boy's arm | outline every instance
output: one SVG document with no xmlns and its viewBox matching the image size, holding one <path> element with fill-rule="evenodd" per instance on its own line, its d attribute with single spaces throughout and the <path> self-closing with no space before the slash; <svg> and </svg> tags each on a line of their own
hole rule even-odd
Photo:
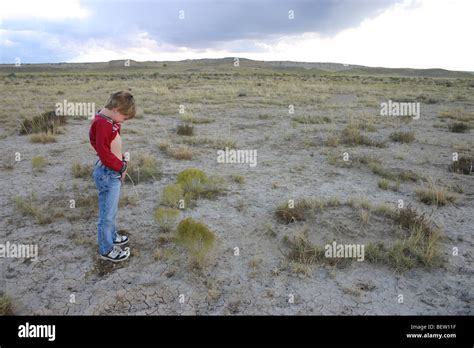
<svg viewBox="0 0 474 348">
<path fill-rule="evenodd" d="M 102 163 L 107 167 L 115 171 L 122 173 L 126 170 L 127 166 L 127 161 L 118 159 L 111 151 L 110 146 L 112 134 L 112 125 L 107 122 L 98 122 L 96 125 L 96 148 L 98 156 Z"/>
</svg>

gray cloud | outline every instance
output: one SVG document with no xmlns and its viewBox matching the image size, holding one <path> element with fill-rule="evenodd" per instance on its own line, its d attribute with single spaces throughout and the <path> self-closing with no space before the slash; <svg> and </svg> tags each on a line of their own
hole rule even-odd
<svg viewBox="0 0 474 348">
<path fill-rule="evenodd" d="M 81 2 L 82 6 L 92 11 L 93 15 L 86 19 L 74 19 L 57 22 L 45 22 L 37 20 L 14 21 L 4 20 L 3 28 L 9 30 L 35 30 L 44 33 L 44 38 L 39 41 L 19 35 L 8 38 L 20 44 L 10 47 L 0 47 L 2 51 L 0 58 L 2 63 L 11 63 L 19 55 L 26 62 L 54 62 L 70 59 L 75 56 L 75 51 L 60 52 L 52 41 L 68 43 L 67 47 L 73 47 L 75 42 L 80 43 L 91 39 L 108 41 L 122 46 L 133 45 L 131 37 L 138 32 L 148 32 L 151 38 L 160 43 L 197 49 L 215 48 L 226 42 L 226 47 L 235 47 L 235 52 L 243 51 L 255 52 L 261 49 L 248 40 L 265 40 L 287 35 L 309 32 L 315 32 L 329 36 L 358 24 L 364 19 L 372 16 L 394 4 L 397 0 L 324 0 L 320 1 L 298 0 L 241 0 L 219 1 L 204 0 L 170 1 L 138 1 L 124 0 L 116 2 L 87 0 Z M 289 10 L 294 10 L 294 20 L 287 19 Z M 179 20 L 179 10 L 184 10 L 185 19 Z"/>
</svg>

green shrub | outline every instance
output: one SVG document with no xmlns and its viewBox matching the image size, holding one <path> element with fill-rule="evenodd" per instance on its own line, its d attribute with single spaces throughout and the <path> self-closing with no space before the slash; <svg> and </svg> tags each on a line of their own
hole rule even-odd
<svg viewBox="0 0 474 348">
<path fill-rule="evenodd" d="M 177 177 L 177 182 L 179 185 L 183 185 L 195 182 L 199 182 L 203 184 L 207 182 L 208 178 L 206 174 L 202 171 L 198 169 L 193 168 L 189 168 L 179 173 Z"/>
<path fill-rule="evenodd" d="M 175 227 L 178 218 L 180 214 L 180 210 L 175 208 L 164 207 L 160 207 L 156 209 L 154 217 L 155 217 L 155 221 L 159 224 L 162 231 L 164 232 L 168 232 L 172 231 Z"/>
<path fill-rule="evenodd" d="M 183 171 L 178 174 L 177 178 L 177 182 L 182 188 L 186 197 L 190 199 L 207 198 L 213 198 L 224 190 L 224 182 L 223 178 L 214 176 L 210 177 L 202 171 L 198 169 L 191 168 Z"/>
<path fill-rule="evenodd" d="M 190 196 L 185 194 L 183 189 L 180 185 L 176 184 L 172 184 L 167 186 L 163 190 L 163 192 L 160 200 L 160 204 L 172 208 L 180 208 L 180 201 L 183 201 L 185 206 L 187 206 L 190 200 Z"/>
<path fill-rule="evenodd" d="M 181 221 L 177 227 L 176 238 L 176 242 L 186 248 L 189 253 L 191 264 L 201 267 L 206 260 L 214 244 L 215 238 L 214 234 L 205 224 L 196 221 L 191 218 L 188 218 Z"/>
</svg>

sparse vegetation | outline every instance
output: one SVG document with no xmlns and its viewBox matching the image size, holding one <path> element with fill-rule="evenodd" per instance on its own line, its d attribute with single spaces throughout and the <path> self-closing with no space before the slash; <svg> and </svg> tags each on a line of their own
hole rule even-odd
<svg viewBox="0 0 474 348">
<path fill-rule="evenodd" d="M 169 232 L 173 231 L 176 225 L 177 220 L 180 214 L 180 210 L 175 208 L 163 207 L 158 207 L 155 212 L 155 220 L 159 225 L 162 232 Z"/>
<path fill-rule="evenodd" d="M 403 311 L 410 314 L 428 310 L 467 313 L 465 287 L 472 265 L 462 258 L 470 244 L 469 218 L 464 216 L 473 205 L 472 192 L 470 170 L 473 159 L 474 89 L 473 78 L 415 77 L 416 71 L 403 70 L 408 76 L 386 76 L 380 70 L 373 76 L 358 67 L 327 73 L 317 69 L 286 68 L 284 62 L 277 69 L 241 59 L 240 68 L 232 68 L 232 57 L 216 64 L 211 60 L 159 63 L 137 63 L 124 69 L 122 62 L 68 66 L 64 64 L 46 65 L 2 66 L 4 89 L 0 136 L 5 151 L 0 168 L 4 175 L 5 195 L 13 195 L 11 204 L 5 201 L 1 225 L 14 242 L 33 242 L 36 237 L 49 244 L 39 248 L 41 263 L 13 262 L 5 274 L 6 289 L 19 289 L 13 300 L 25 297 L 29 277 L 18 277 L 18 271 L 40 280 L 58 263 L 47 261 L 52 254 L 60 263 L 73 245 L 74 252 L 64 268 L 92 270 L 86 277 L 68 279 L 65 286 L 77 289 L 77 283 L 86 280 L 91 294 L 125 272 L 140 273 L 140 265 L 156 258 L 161 261 L 144 266 L 143 271 L 153 271 L 162 281 L 155 282 L 147 276 L 134 277 L 120 292 L 123 303 L 115 303 L 115 294 L 70 309 L 70 314 L 95 311 L 99 313 L 173 313 L 181 305 L 164 306 L 181 292 L 187 297 L 182 313 L 219 314 L 232 306 L 243 314 L 292 312 L 306 314 L 307 306 L 280 306 L 291 291 L 302 301 L 318 294 L 320 287 L 344 296 L 343 302 L 331 301 L 323 312 L 363 314 L 367 308 L 376 314 L 389 314 L 391 306 L 349 305 L 372 298 L 394 298 L 393 285 L 401 271 L 416 269 L 400 279 L 423 278 L 423 286 L 413 295 L 432 287 L 449 293 L 440 308 L 437 292 L 424 292 Z M 125 265 L 97 261 L 96 221 L 98 216 L 97 193 L 91 177 L 94 153 L 87 138 L 88 119 L 67 116 L 69 125 L 29 126 L 22 137 L 15 134 L 24 127 L 16 118 L 36 116 L 63 100 L 93 102 L 100 106 L 116 88 L 132 88 L 139 108 L 136 118 L 122 125 L 123 150 L 131 153 L 129 173 L 137 186 L 123 185 L 119 206 L 137 206 L 119 210 L 117 226 L 129 229 L 132 257 Z M 223 237 L 222 244 L 214 240 L 216 260 L 206 263 L 210 269 L 192 275 L 184 266 L 187 260 L 198 265 L 184 243 L 177 243 L 178 222 L 190 216 L 209 225 L 208 229 Z M 381 101 L 420 102 L 419 96 L 437 101 L 438 105 L 422 105 L 420 121 L 410 116 L 379 116 Z M 243 165 L 215 165 L 216 150 L 225 149 L 259 149 L 258 167 Z M 334 241 L 343 244 L 365 244 L 365 261 L 325 257 L 323 248 Z M 42 301 L 33 301 L 39 290 L 35 286 L 14 311 L 44 313 Z M 155 157 L 159 175 L 145 179 L 137 161 L 141 152 Z M 50 162 L 41 174 L 32 172 L 32 156 L 41 155 Z M 380 278 L 374 282 L 375 291 L 359 289 L 358 281 L 369 282 L 371 270 Z M 49 281 L 45 293 L 61 296 L 62 281 Z M 403 142 L 389 138 L 393 131 L 414 134 L 414 140 L 403 143 L 405 136 L 396 135 Z M 178 135 L 177 124 L 193 127 L 192 135 Z M 254 307 L 242 298 L 262 296 L 261 306 Z M 439 270 L 431 270 L 444 262 L 443 257 L 460 261 Z M 215 305 L 206 306 L 216 289 L 223 293 Z M 159 308 L 149 308 L 133 290 L 142 288 L 150 306 Z M 460 272 L 459 281 L 449 283 L 446 272 Z M 401 199 L 420 210 L 398 208 Z M 261 284 L 273 284 L 272 289 L 252 285 L 253 276 Z M 202 171 L 185 175 L 180 172 L 191 166 Z M 225 179 L 216 190 L 213 174 Z M 61 312 L 61 306 L 48 306 L 47 313 Z M 438 179 L 433 189 L 427 179 L 432 174 Z M 447 241 L 443 241 L 438 225 L 446 228 Z M 186 106 L 186 114 L 177 113 L 178 103 Z M 458 247 L 461 256 L 452 258 L 452 247 Z M 233 247 L 238 246 L 242 255 L 233 257 Z M 350 268 L 342 272 L 337 268 L 350 262 Z M 295 106 L 295 114 L 288 114 L 289 103 Z M 28 196 L 33 184 L 37 199 Z M 289 208 L 287 199 L 295 199 L 295 207 Z M 453 153 L 459 153 L 459 161 L 452 162 Z M 240 271 L 245 282 L 235 285 L 239 278 Z M 458 197 L 459 202 L 450 199 L 446 194 Z M 212 196 L 215 201 L 198 201 Z M 74 198 L 76 210 L 69 207 Z M 18 193 L 20 202 L 12 201 Z M 239 91 L 248 96 L 238 98 Z M 102 270 L 94 274 L 97 264 Z M 341 283 L 342 275 L 350 277 Z"/>
<path fill-rule="evenodd" d="M 378 187 L 384 190 L 387 190 L 398 191 L 400 186 L 400 182 L 398 181 L 394 183 L 386 179 L 380 179 L 378 182 Z"/>
<path fill-rule="evenodd" d="M 167 154 L 168 155 L 176 159 L 181 160 L 191 160 L 193 157 L 193 152 L 192 148 L 188 147 L 181 147 L 167 146 L 165 150 Z"/>
<path fill-rule="evenodd" d="M 359 214 L 359 219 L 362 225 L 366 226 L 369 223 L 371 214 L 370 211 L 371 210 L 362 209 Z"/>
<path fill-rule="evenodd" d="M 188 251 L 191 265 L 201 268 L 205 263 L 214 244 L 215 238 L 214 234 L 206 225 L 191 218 L 188 218 L 181 221 L 178 225 L 176 235 L 176 242 L 179 244 L 184 246 Z"/>
<path fill-rule="evenodd" d="M 297 116 L 293 118 L 293 120 L 299 123 L 304 124 L 319 124 L 330 123 L 333 121 L 327 116 L 305 115 L 307 116 Z"/>
<path fill-rule="evenodd" d="M 211 123 L 215 121 L 216 120 L 212 118 L 202 117 L 198 117 L 188 114 L 181 116 L 182 121 L 186 123 L 187 124 L 191 123 L 198 124 L 204 124 Z"/>
<path fill-rule="evenodd" d="M 412 170 L 406 169 L 399 169 L 393 168 L 389 169 L 384 167 L 380 160 L 373 158 L 363 157 L 359 159 L 360 163 L 366 164 L 373 173 L 385 179 L 391 180 L 397 182 L 402 181 L 400 182 L 411 181 L 416 182 L 420 180 L 420 176 Z"/>
<path fill-rule="evenodd" d="M 73 177 L 75 178 L 79 178 L 90 179 L 92 176 L 92 172 L 93 170 L 91 165 L 82 165 L 78 162 L 74 162 L 72 165 L 72 169 L 71 169 Z"/>
<path fill-rule="evenodd" d="M 66 123 L 66 119 L 64 116 L 58 117 L 53 110 L 34 117 L 25 119 L 20 122 L 20 127 L 19 134 L 21 135 L 38 133 L 42 133 L 54 135 L 58 133 L 59 126 Z"/>
<path fill-rule="evenodd" d="M 297 263 L 309 266 L 316 264 L 320 262 L 325 259 L 324 249 L 313 245 L 309 239 L 309 230 L 307 227 L 297 235 L 292 238 L 285 236 L 283 239 L 284 244 L 289 247 L 289 251 L 286 257 L 290 260 Z"/>
<path fill-rule="evenodd" d="M 18 196 L 14 198 L 14 202 L 16 207 L 18 211 L 24 215 L 30 216 L 34 217 L 38 224 L 46 224 L 52 222 L 52 217 L 47 214 L 44 208 L 37 203 L 35 195 L 31 194 L 28 198 L 23 198 Z"/>
<path fill-rule="evenodd" d="M 177 133 L 178 135 L 189 136 L 193 136 L 194 134 L 194 126 L 186 123 L 177 126 Z"/>
<path fill-rule="evenodd" d="M 449 171 L 461 174 L 469 175 L 471 171 L 471 167 L 473 164 L 473 160 L 464 156 L 460 156 L 457 161 L 453 161 L 449 167 Z"/>
<path fill-rule="evenodd" d="M 397 240 L 389 246 L 381 241 L 367 244 L 367 261 L 375 263 L 381 262 L 390 264 L 398 272 L 402 272 L 408 269 L 421 266 L 428 268 L 439 265 L 442 261 L 439 252 L 439 243 L 440 234 L 430 221 L 425 214 L 419 214 L 417 210 L 409 206 L 398 210 L 386 205 L 372 206 L 368 200 L 361 198 L 357 199 L 353 198 L 342 205 L 339 201 L 339 205 L 349 206 L 359 210 L 358 219 L 362 225 L 367 226 L 371 220 L 372 214 L 384 217 L 393 221 L 404 232 L 404 238 Z M 285 237 L 283 241 L 290 248 L 290 252 L 287 256 L 290 260 L 306 266 L 322 262 L 331 263 L 338 262 L 333 259 L 325 260 L 323 249 L 312 244 L 309 239 L 307 226 L 303 232 L 292 239 Z M 309 214 L 329 205 L 329 201 L 324 202 L 316 200 L 302 200 L 295 204 L 296 210 L 290 209 L 285 206 L 279 207 L 276 212 L 277 218 L 283 222 L 301 221 L 309 219 Z"/>
<path fill-rule="evenodd" d="M 457 200 L 457 196 L 455 194 L 451 193 L 449 189 L 439 185 L 437 185 L 433 179 L 429 179 L 427 184 L 423 184 L 423 186 L 415 191 L 416 195 L 420 201 L 428 205 L 443 206 L 449 203 L 453 203 Z"/>
<path fill-rule="evenodd" d="M 428 268 L 434 267 L 440 265 L 442 261 L 440 254 L 439 245 L 440 234 L 438 230 L 433 227 L 430 221 L 426 218 L 425 214 L 419 214 L 413 207 L 408 207 L 400 210 L 392 216 L 393 220 L 406 232 L 406 237 L 402 240 L 397 241 L 392 245 L 388 247 L 381 243 L 372 243 L 367 246 L 367 257 L 368 261 L 375 263 L 381 262 L 390 264 L 397 272 L 402 272 L 412 268 L 421 266 Z"/>
<path fill-rule="evenodd" d="M 180 202 L 187 206 L 186 202 L 187 200 L 185 196 L 184 190 L 182 189 L 181 185 L 177 184 L 172 184 L 165 187 L 161 196 L 160 200 L 160 204 L 168 207 L 175 208 L 180 208 Z"/>
<path fill-rule="evenodd" d="M 313 205 L 308 200 L 302 199 L 303 200 L 298 200 L 294 202 L 290 202 L 280 205 L 277 209 L 275 213 L 277 218 L 280 222 L 287 223 L 287 224 L 293 222 L 298 221 L 302 221 L 306 220 L 307 216 Z"/>
<path fill-rule="evenodd" d="M 178 208 L 181 206 L 188 206 L 189 201 L 190 199 L 189 195 L 185 195 L 183 189 L 181 185 L 175 184 L 166 186 L 163 190 L 163 192 L 161 195 L 161 204 L 168 207 L 174 208 Z"/>
<path fill-rule="evenodd" d="M 449 132 L 450 131 L 456 133 L 464 133 L 469 131 L 471 127 L 470 128 L 469 124 L 462 122 L 455 122 L 448 125 Z"/>
<path fill-rule="evenodd" d="M 202 171 L 198 169 L 193 168 L 189 168 L 179 173 L 177 177 L 177 184 L 181 186 L 183 190 L 185 195 L 192 199 L 205 198 L 212 198 L 221 193 L 224 189 L 224 181 L 222 178 L 214 176 L 210 177 Z"/>
<path fill-rule="evenodd" d="M 49 131 L 48 132 L 44 132 L 35 134 L 32 134 L 30 137 L 30 141 L 33 143 L 43 143 L 41 144 L 53 143 L 57 142 L 56 136 Z"/>
<path fill-rule="evenodd" d="M 9 296 L 3 294 L 1 295 L 0 296 L 0 316 L 14 315 L 13 310 L 12 302 Z"/>
<path fill-rule="evenodd" d="M 132 159 L 129 163 L 127 170 L 129 176 L 126 180 L 132 180 L 133 184 L 137 184 L 147 182 L 151 180 L 155 181 L 159 179 L 161 175 L 160 169 L 158 164 L 155 158 L 151 155 L 147 154 L 139 155 L 136 159 Z"/>
<path fill-rule="evenodd" d="M 415 133 L 411 131 L 409 132 L 399 131 L 397 131 L 390 134 L 390 139 L 393 141 L 401 143 L 410 143 L 414 141 L 416 139 L 415 134 Z"/>
<path fill-rule="evenodd" d="M 316 212 L 321 210 L 327 207 L 336 207 L 342 204 L 336 197 L 331 197 L 325 201 L 317 199 L 301 199 L 287 202 L 278 206 L 275 212 L 275 215 L 278 221 L 286 224 L 297 221 L 304 221 L 312 216 Z"/>
<path fill-rule="evenodd" d="M 34 156 L 31 161 L 32 165 L 32 169 L 35 171 L 43 171 L 44 169 L 48 164 L 47 159 L 42 156 Z"/>
<path fill-rule="evenodd" d="M 239 184 L 241 184 L 245 183 L 245 177 L 240 175 L 233 175 L 232 178 L 233 181 Z"/>
<path fill-rule="evenodd" d="M 341 134 L 340 140 L 346 145 L 353 146 L 366 146 L 381 147 L 385 147 L 384 143 L 373 140 L 362 134 L 358 126 L 353 124 L 350 124 L 344 128 Z"/>
</svg>

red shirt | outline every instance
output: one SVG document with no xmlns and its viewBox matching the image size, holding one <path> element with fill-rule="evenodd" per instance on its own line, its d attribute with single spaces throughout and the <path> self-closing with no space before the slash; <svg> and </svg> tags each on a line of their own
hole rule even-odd
<svg viewBox="0 0 474 348">
<path fill-rule="evenodd" d="M 102 114 L 97 113 L 91 125 L 89 132 L 90 143 L 94 148 L 100 160 L 106 167 L 118 172 L 120 172 L 125 163 L 114 155 L 111 151 L 110 146 L 112 141 L 118 133 L 120 135 L 121 125 L 115 122 L 110 118 Z"/>
</svg>

